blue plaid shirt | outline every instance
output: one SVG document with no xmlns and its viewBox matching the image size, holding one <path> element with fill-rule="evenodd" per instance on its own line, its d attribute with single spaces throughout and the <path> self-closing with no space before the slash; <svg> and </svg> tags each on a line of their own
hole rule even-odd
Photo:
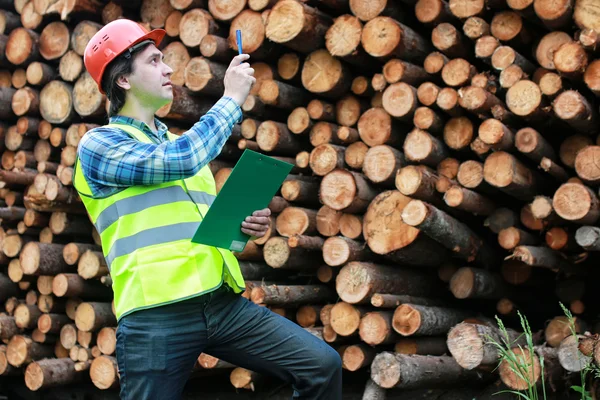
<svg viewBox="0 0 600 400">
<path fill-rule="evenodd" d="M 83 173 L 95 197 L 106 197 L 129 186 L 157 184 L 192 177 L 217 156 L 228 139 L 235 124 L 241 122 L 242 112 L 238 104 L 230 97 L 222 97 L 192 128 L 173 141 L 167 141 L 167 126 L 156 118 L 155 122 L 158 132 L 154 132 L 143 122 L 125 116 L 114 116 L 110 118 L 110 123 L 128 124 L 136 127 L 144 132 L 153 142 L 152 144 L 143 143 L 132 138 L 124 131 L 105 126 L 92 129 L 83 136 L 78 146 L 78 153 Z"/>
</svg>

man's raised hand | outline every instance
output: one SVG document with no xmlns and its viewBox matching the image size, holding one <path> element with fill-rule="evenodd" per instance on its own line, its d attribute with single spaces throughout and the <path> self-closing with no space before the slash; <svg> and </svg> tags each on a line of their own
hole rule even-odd
<svg viewBox="0 0 600 400">
<path fill-rule="evenodd" d="M 242 232 L 251 236 L 255 238 L 259 238 L 265 235 L 269 227 L 270 223 L 269 216 L 271 215 L 271 211 L 268 207 L 264 209 L 255 211 L 251 216 L 246 217 L 245 221 L 242 222 Z"/>
<path fill-rule="evenodd" d="M 247 54 L 242 54 L 234 57 L 231 62 L 225 74 L 224 81 L 224 96 L 233 98 L 236 103 L 241 106 L 245 101 L 253 84 L 257 81 L 254 75 L 254 69 L 250 67 L 250 63 L 243 62 L 251 57 Z"/>
</svg>

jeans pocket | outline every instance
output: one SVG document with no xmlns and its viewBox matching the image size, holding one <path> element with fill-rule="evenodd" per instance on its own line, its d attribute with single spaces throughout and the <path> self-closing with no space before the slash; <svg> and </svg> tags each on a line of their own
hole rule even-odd
<svg viewBox="0 0 600 400">
<path fill-rule="evenodd" d="M 123 329 L 123 336 L 124 366 L 128 371 L 135 372 L 139 372 L 152 371 L 156 372 L 165 371 L 167 366 L 167 338 L 165 334 L 148 331 L 135 331 L 128 329 Z"/>
</svg>

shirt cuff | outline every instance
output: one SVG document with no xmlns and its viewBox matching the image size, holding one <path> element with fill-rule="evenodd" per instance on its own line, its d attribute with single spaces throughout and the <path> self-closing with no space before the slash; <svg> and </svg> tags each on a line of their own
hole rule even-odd
<svg viewBox="0 0 600 400">
<path fill-rule="evenodd" d="M 223 96 L 215 105 L 214 110 L 232 126 L 241 122 L 243 118 L 242 110 L 240 106 L 230 97 Z"/>
</svg>

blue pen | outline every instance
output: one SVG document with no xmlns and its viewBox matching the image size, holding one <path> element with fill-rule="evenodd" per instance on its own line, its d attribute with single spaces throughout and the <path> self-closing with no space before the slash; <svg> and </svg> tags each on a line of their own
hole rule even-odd
<svg viewBox="0 0 600 400">
<path fill-rule="evenodd" d="M 241 54 L 243 53 L 242 48 L 242 41 L 241 30 L 236 30 L 236 36 L 238 49 L 238 53 Z"/>
</svg>

